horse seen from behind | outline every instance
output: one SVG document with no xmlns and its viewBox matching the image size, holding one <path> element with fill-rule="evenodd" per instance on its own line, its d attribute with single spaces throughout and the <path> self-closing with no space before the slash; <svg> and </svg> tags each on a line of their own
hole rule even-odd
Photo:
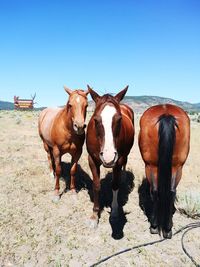
<svg viewBox="0 0 200 267">
<path fill-rule="evenodd" d="M 164 238 L 172 238 L 172 224 L 173 226 L 172 218 L 175 211 L 174 203 L 176 194 L 176 188 L 182 176 L 182 169 L 189 153 L 190 131 L 190 121 L 188 115 L 180 107 L 169 104 L 164 105 L 158 105 L 151 107 L 145 111 L 140 120 L 139 146 L 141 154 L 145 164 L 145 168 L 146 176 L 150 186 L 150 192 L 152 200 L 152 213 L 150 219 L 150 232 L 153 234 L 162 232 Z"/>
<path fill-rule="evenodd" d="M 113 197 L 111 207 L 111 217 L 118 217 L 118 196 L 119 184 L 122 167 L 125 169 L 129 153 L 133 145 L 134 139 L 134 114 L 131 108 L 124 104 L 119 104 L 127 92 L 128 86 L 123 90 L 114 96 L 107 94 L 100 96 L 88 86 L 88 89 L 91 96 L 95 103 L 95 109 L 87 127 L 86 142 L 87 150 L 89 154 L 88 159 L 93 178 L 93 188 L 94 200 L 93 213 L 90 219 L 90 227 L 96 227 L 98 223 L 100 214 L 99 200 L 100 182 L 100 166 L 102 165 L 106 168 L 113 168 L 112 179 L 112 187 Z"/>
<path fill-rule="evenodd" d="M 60 199 L 59 184 L 59 179 L 61 175 L 61 158 L 65 153 L 69 153 L 72 157 L 71 162 L 71 167 L 70 174 L 71 178 L 70 183 L 70 190 L 75 191 L 75 176 L 77 168 L 77 164 L 80 157 L 82 153 L 82 147 L 84 143 L 85 139 L 85 124 L 87 105 L 88 105 L 87 98 L 88 91 L 78 90 L 73 91 L 68 88 L 64 87 L 65 91 L 68 93 L 69 97 L 68 101 L 64 108 L 46 108 L 40 113 L 38 126 L 39 130 L 39 134 L 44 144 L 44 148 L 47 153 L 50 169 L 56 181 L 55 184 L 55 191 L 54 202 L 56 202 Z"/>
</svg>

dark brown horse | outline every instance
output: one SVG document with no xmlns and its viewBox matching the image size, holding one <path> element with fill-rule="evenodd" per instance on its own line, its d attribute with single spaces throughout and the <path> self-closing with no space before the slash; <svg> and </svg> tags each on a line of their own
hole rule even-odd
<svg viewBox="0 0 200 267">
<path fill-rule="evenodd" d="M 70 174 L 71 176 L 70 189 L 75 192 L 75 175 L 77 168 L 77 164 L 80 157 L 82 153 L 82 147 L 84 143 L 85 137 L 85 132 L 84 130 L 86 126 L 85 123 L 87 104 L 87 97 L 88 91 L 78 90 L 73 91 L 65 87 L 64 86 L 65 91 L 69 94 L 69 98 L 67 103 L 64 108 L 47 108 L 42 111 L 39 117 L 39 134 L 44 144 L 44 148 L 47 152 L 50 169 L 53 173 L 56 179 L 55 189 L 55 193 L 54 202 L 58 201 L 60 197 L 59 189 L 60 189 L 59 183 L 59 179 L 61 175 L 61 158 L 63 154 L 68 153 L 72 156 L 71 165 L 71 169 Z"/>
<path fill-rule="evenodd" d="M 150 191 L 153 204 L 152 215 L 150 219 L 150 233 L 159 233 L 161 230 L 164 238 L 172 238 L 172 219 L 174 211 L 175 211 L 174 204 L 176 192 L 176 188 L 182 176 L 182 168 L 187 158 L 189 152 L 190 130 L 190 120 L 186 113 L 179 107 L 169 104 L 161 105 L 154 106 L 145 111 L 141 118 L 140 123 L 139 145 L 141 154 L 145 164 L 145 172 L 150 185 Z"/>
<path fill-rule="evenodd" d="M 123 90 L 114 96 L 107 94 L 100 96 L 88 86 L 88 89 L 96 105 L 94 113 L 90 120 L 87 128 L 86 143 L 89 156 L 89 164 L 93 177 L 93 184 L 94 202 L 93 213 L 91 217 L 91 227 L 96 227 L 98 223 L 100 213 L 99 202 L 100 180 L 100 166 L 102 165 L 107 168 L 113 168 L 112 188 L 113 192 L 113 199 L 111 207 L 111 217 L 118 217 L 118 201 L 117 201 L 119 185 L 119 181 L 122 167 L 126 166 L 128 155 L 132 147 L 134 139 L 134 114 L 130 107 L 120 103 L 126 93 L 128 86 Z"/>
</svg>

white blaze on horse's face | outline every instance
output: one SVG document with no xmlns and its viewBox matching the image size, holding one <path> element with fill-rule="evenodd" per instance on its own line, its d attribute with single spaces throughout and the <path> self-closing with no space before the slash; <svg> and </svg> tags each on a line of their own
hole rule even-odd
<svg viewBox="0 0 200 267">
<path fill-rule="evenodd" d="M 80 103 L 80 99 L 79 95 L 76 99 L 76 102 L 79 103 Z"/>
<path fill-rule="evenodd" d="M 116 110 L 114 106 L 106 105 L 102 111 L 101 113 L 102 123 L 104 130 L 105 135 L 104 138 L 104 143 L 102 149 L 101 147 L 100 157 L 102 162 L 105 167 L 113 167 L 116 162 L 118 158 L 118 155 L 114 144 L 112 126 L 113 117 L 116 113 Z"/>
<path fill-rule="evenodd" d="M 76 134 L 80 135 L 84 134 L 84 130 L 86 126 L 85 121 L 86 114 L 87 102 L 86 98 L 83 96 L 78 94 L 71 96 L 70 103 L 71 103 L 71 107 L 73 126 L 74 130 L 76 133 Z"/>
</svg>

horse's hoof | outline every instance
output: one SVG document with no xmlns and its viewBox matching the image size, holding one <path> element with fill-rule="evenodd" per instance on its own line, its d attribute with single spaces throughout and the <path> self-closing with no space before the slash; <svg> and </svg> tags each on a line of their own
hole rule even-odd
<svg viewBox="0 0 200 267">
<path fill-rule="evenodd" d="M 98 225 L 98 221 L 99 220 L 95 219 L 90 218 L 87 223 L 88 227 L 92 229 L 97 229 Z"/>
<path fill-rule="evenodd" d="M 171 239 L 172 237 L 172 230 L 169 231 L 163 230 L 162 229 L 163 237 L 167 239 Z"/>
<path fill-rule="evenodd" d="M 60 198 L 60 196 L 58 195 L 54 195 L 52 199 L 52 202 L 57 204 L 59 202 Z"/>
<path fill-rule="evenodd" d="M 70 189 L 71 194 L 76 195 L 77 195 L 77 193 L 76 189 L 72 188 L 74 189 Z"/>
<path fill-rule="evenodd" d="M 50 178 L 54 179 L 55 178 L 53 170 L 52 173 L 51 171 L 49 175 L 50 177 Z"/>
<path fill-rule="evenodd" d="M 158 234 L 159 232 L 158 227 L 155 227 L 155 228 L 151 226 L 150 229 L 150 233 L 153 234 Z"/>
</svg>

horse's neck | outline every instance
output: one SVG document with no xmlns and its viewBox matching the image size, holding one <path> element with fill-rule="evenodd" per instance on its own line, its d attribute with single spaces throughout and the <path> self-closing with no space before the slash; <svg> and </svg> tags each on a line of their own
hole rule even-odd
<svg viewBox="0 0 200 267">
<path fill-rule="evenodd" d="M 61 114 L 60 118 L 62 122 L 67 130 L 71 130 L 73 126 L 73 124 L 70 112 L 68 112 L 66 108 L 64 108 L 61 113 Z"/>
</svg>

